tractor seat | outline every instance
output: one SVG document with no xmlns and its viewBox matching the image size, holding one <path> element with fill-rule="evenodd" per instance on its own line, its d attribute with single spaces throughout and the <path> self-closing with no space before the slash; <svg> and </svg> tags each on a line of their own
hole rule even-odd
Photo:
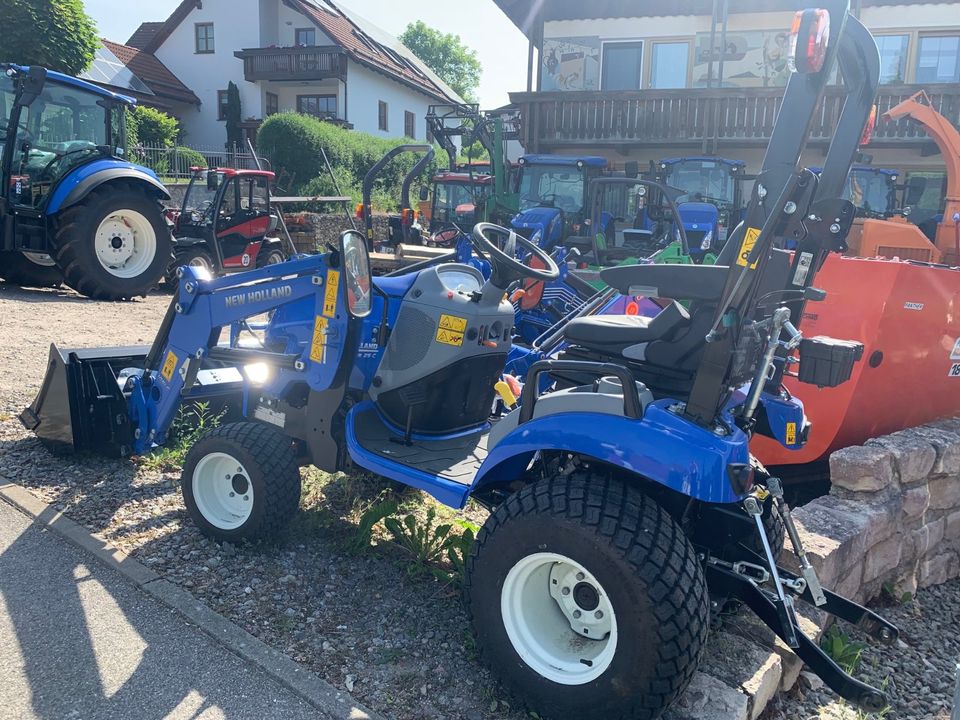
<svg viewBox="0 0 960 720">
<path fill-rule="evenodd" d="M 574 319 L 568 323 L 564 331 L 565 339 L 572 345 L 579 346 L 605 354 L 621 354 L 623 350 L 630 346 L 660 340 L 670 340 L 681 330 L 686 328 L 690 322 L 690 315 L 684 307 L 675 301 L 670 301 L 659 314 L 652 318 L 636 315 L 600 315 Z"/>
</svg>

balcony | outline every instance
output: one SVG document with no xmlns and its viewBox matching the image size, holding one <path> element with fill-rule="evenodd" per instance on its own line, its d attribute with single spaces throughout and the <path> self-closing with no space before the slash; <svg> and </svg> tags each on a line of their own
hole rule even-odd
<svg viewBox="0 0 960 720">
<path fill-rule="evenodd" d="M 763 147 L 768 142 L 782 101 L 783 88 L 649 90 L 626 92 L 560 92 L 510 93 L 511 101 L 519 105 L 522 121 L 522 142 L 529 153 L 588 147 L 625 149 L 662 145 L 697 147 L 710 152 L 717 150 L 713 143 L 726 147 Z M 929 142 L 923 130 L 909 118 L 893 122 L 879 120 L 870 146 L 919 148 Z M 829 89 L 809 131 L 811 143 L 827 144 L 831 138 L 844 103 L 840 89 Z M 960 127 L 960 86 L 951 84 L 926 86 L 935 108 Z M 880 114 L 924 87 L 919 85 L 883 86 L 878 97 Z"/>
<path fill-rule="evenodd" d="M 331 79 L 346 80 L 347 66 L 347 56 L 340 47 L 294 47 L 292 48 L 275 48 L 243 49 L 234 53 L 235 57 L 243 59 L 245 79 L 250 82 L 265 81 L 309 81 Z"/>
</svg>

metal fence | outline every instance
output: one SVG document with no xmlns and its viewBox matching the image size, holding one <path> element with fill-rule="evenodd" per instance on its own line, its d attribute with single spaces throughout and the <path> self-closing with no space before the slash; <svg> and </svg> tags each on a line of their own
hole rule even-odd
<svg viewBox="0 0 960 720">
<path fill-rule="evenodd" d="M 130 148 L 131 160 L 154 170 L 161 178 L 173 180 L 187 180 L 192 176 L 191 167 L 197 167 L 247 169 L 257 169 L 256 158 L 239 146 L 232 151 L 225 148 L 215 149 L 204 149 L 186 146 L 164 147 L 140 145 Z M 269 169 L 269 163 L 261 157 L 264 169 Z"/>
</svg>

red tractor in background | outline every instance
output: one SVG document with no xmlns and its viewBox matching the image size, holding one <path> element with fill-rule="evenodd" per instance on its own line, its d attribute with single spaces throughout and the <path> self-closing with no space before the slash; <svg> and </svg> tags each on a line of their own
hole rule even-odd
<svg viewBox="0 0 960 720">
<path fill-rule="evenodd" d="M 258 170 L 212 169 L 192 168 L 193 174 L 180 210 L 173 218 L 174 258 L 167 275 L 168 282 L 175 282 L 176 269 L 183 265 L 206 267 L 213 276 L 259 267 L 284 261 L 289 256 L 281 239 L 274 236 L 280 223 L 280 214 L 272 209 L 270 189 L 275 176 L 273 172 Z"/>
</svg>

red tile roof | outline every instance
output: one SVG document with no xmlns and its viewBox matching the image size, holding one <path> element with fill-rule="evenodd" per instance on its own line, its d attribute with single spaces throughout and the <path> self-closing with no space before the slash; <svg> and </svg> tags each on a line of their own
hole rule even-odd
<svg viewBox="0 0 960 720">
<path fill-rule="evenodd" d="M 373 28 L 365 28 L 361 19 L 354 16 L 349 16 L 330 0 L 319 0 L 315 3 L 308 0 L 283 0 L 284 3 L 308 17 L 355 61 L 385 75 L 443 101 L 462 101 L 397 40 L 395 47 L 389 47 L 384 41 L 375 39 L 374 35 L 384 35 Z"/>
<path fill-rule="evenodd" d="M 158 22 L 145 22 L 141 24 L 126 43 L 127 46 L 142 50 L 163 27 L 166 23 L 162 21 Z"/>
<path fill-rule="evenodd" d="M 176 77 L 161 61 L 151 54 L 130 46 L 112 42 L 104 39 L 103 44 L 112 53 L 159 98 L 183 103 L 200 104 L 199 98 Z"/>
</svg>

